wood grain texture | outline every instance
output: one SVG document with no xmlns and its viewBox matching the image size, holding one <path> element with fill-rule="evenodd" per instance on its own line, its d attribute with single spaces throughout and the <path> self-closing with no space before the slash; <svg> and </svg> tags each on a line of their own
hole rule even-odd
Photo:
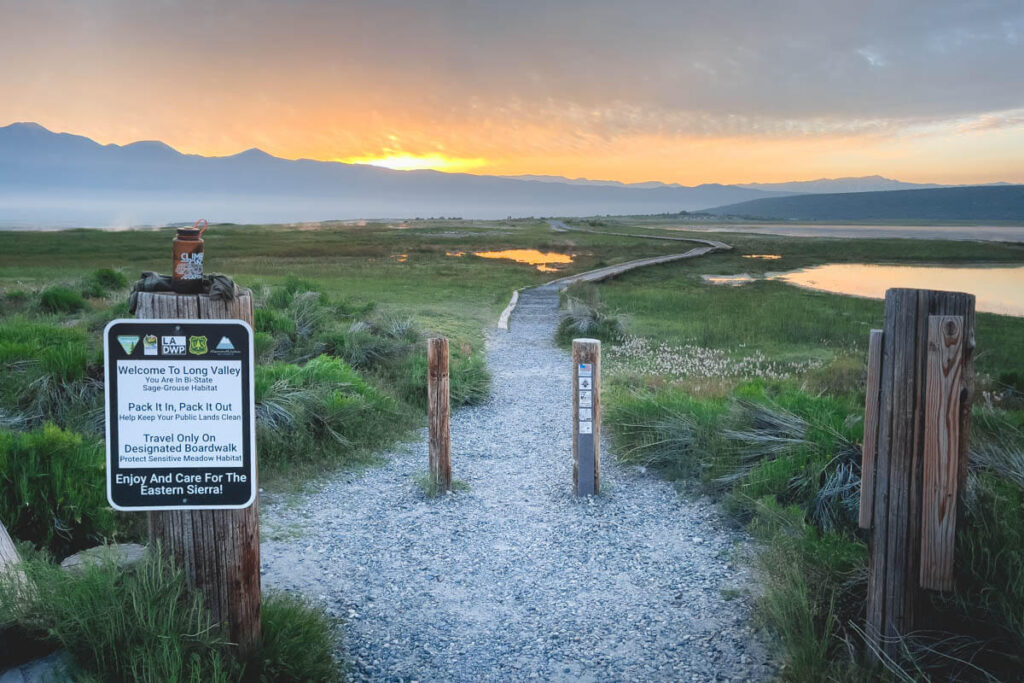
<svg viewBox="0 0 1024 683">
<path fill-rule="evenodd" d="M 593 490 L 595 495 L 600 494 L 601 408 L 600 390 L 601 386 L 601 341 L 594 339 L 574 339 L 572 343 L 572 361 L 573 365 L 572 384 L 572 446 L 573 468 L 573 492 L 577 495 L 580 489 L 578 460 L 579 461 L 578 441 L 579 435 L 579 365 L 583 363 L 592 363 L 592 398 L 594 457 L 594 483 Z"/>
<path fill-rule="evenodd" d="M 447 338 L 432 338 L 427 341 L 428 373 L 428 398 L 429 470 L 432 481 L 439 491 L 446 492 L 452 488 L 450 448 L 449 343 Z"/>
<path fill-rule="evenodd" d="M 171 557 L 184 572 L 191 587 L 200 592 L 215 622 L 226 625 L 228 636 L 244 653 L 258 641 L 261 631 L 261 597 L 258 506 L 255 501 L 250 507 L 240 510 L 181 510 L 148 512 L 150 541 L 159 545 L 164 556 Z M 251 291 L 241 289 L 234 301 L 215 300 L 206 295 L 185 295 L 169 293 L 139 293 L 136 316 L 140 318 L 239 319 L 253 325 L 253 305 Z"/>
<path fill-rule="evenodd" d="M 958 490 L 959 486 L 960 404 L 962 376 L 963 340 L 963 316 L 929 316 L 926 385 L 920 583 L 922 587 L 935 590 L 951 590 L 953 586 L 953 570 Z"/>
<path fill-rule="evenodd" d="M 866 633 L 872 647 L 890 657 L 897 657 L 901 649 L 900 637 L 916 628 L 923 599 L 920 579 L 922 500 L 925 421 L 926 377 L 929 317 L 935 315 L 957 315 L 963 317 L 965 338 L 973 339 L 974 297 L 970 294 L 925 290 L 891 289 L 886 292 L 885 322 L 883 330 L 878 432 L 870 545 Z M 961 387 L 961 396 L 971 391 L 970 387 Z M 962 421 L 960 439 L 964 439 Z"/>
<path fill-rule="evenodd" d="M 864 435 L 862 448 L 861 485 L 859 516 L 859 527 L 866 529 L 871 528 L 874 498 L 875 463 L 877 451 L 879 406 L 880 400 L 880 380 L 883 330 L 871 330 L 869 337 L 869 346 L 864 419 Z"/>
<path fill-rule="evenodd" d="M 19 566 L 21 559 L 12 538 L 0 520 L 0 579 L 12 592 L 11 596 L 17 604 L 13 605 L 12 614 L 19 614 L 27 608 L 31 608 L 33 601 L 37 596 L 34 584 Z"/>
<path fill-rule="evenodd" d="M 20 557 L 15 547 L 12 539 L 2 522 L 0 522 L 0 572 L 6 571 L 9 568 L 20 563 Z"/>
</svg>

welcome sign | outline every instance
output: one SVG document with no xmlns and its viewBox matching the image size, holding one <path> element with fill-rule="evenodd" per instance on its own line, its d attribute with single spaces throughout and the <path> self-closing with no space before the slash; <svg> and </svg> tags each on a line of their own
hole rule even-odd
<svg viewBox="0 0 1024 683">
<path fill-rule="evenodd" d="M 256 494 L 252 330 L 245 321 L 159 320 L 113 320 L 105 329 L 104 344 L 106 383 L 107 487 L 109 503 L 118 510 L 149 510 L 243 508 L 253 503 Z"/>
</svg>

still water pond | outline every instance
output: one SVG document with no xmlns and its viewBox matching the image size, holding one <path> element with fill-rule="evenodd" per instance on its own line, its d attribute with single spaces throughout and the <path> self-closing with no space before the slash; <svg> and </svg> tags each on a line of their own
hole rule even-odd
<svg viewBox="0 0 1024 683">
<path fill-rule="evenodd" d="M 767 273 L 765 279 L 781 280 L 791 284 L 815 290 L 881 299 L 888 288 L 913 288 L 968 292 L 976 295 L 976 310 L 1024 317 L 1024 266 L 994 267 L 973 266 L 959 267 L 931 266 L 905 266 L 867 264 L 825 264 L 819 266 L 779 273 Z M 729 276 L 704 276 L 710 283 L 740 285 L 755 279 L 747 274 Z"/>
<path fill-rule="evenodd" d="M 498 251 L 472 252 L 478 257 L 493 259 L 505 259 L 536 266 L 540 272 L 553 272 L 573 262 L 573 256 L 555 252 L 543 252 L 532 249 L 511 249 Z M 452 256 L 461 254 L 448 254 Z"/>
</svg>

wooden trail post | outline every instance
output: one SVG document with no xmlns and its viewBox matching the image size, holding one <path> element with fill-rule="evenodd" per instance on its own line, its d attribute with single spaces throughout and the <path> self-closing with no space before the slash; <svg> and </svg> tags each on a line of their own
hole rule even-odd
<svg viewBox="0 0 1024 683">
<path fill-rule="evenodd" d="M 428 382 L 429 466 L 431 482 L 439 492 L 446 492 L 452 489 L 450 445 L 449 354 L 449 345 L 448 338 L 430 338 L 427 343 L 428 357 Z"/>
<path fill-rule="evenodd" d="M 155 511 L 148 513 L 149 535 L 152 543 L 159 543 L 164 556 L 171 557 L 185 573 L 190 586 L 201 593 L 215 623 L 225 624 L 228 637 L 244 652 L 256 644 L 261 634 L 261 592 L 258 506 L 256 502 L 244 509 Z M 240 319 L 253 325 L 253 303 L 251 290 L 240 290 L 233 301 L 216 300 L 205 294 L 138 293 L 137 318 Z"/>
<path fill-rule="evenodd" d="M 922 626 L 923 590 L 952 588 L 957 499 L 966 480 L 971 399 L 973 394 L 975 296 L 963 293 L 891 288 L 886 292 L 884 329 L 878 337 L 873 330 L 871 340 L 874 357 L 870 358 L 862 476 L 862 495 L 861 525 L 871 529 L 866 632 L 871 649 L 890 657 L 898 657 L 901 647 L 899 639 Z M 877 419 L 872 423 L 872 371 L 877 362 Z"/>
<path fill-rule="evenodd" d="M 595 339 L 573 339 L 572 346 L 573 378 L 572 426 L 573 482 L 574 494 L 578 496 L 599 494 L 600 482 L 600 341 Z"/>
</svg>

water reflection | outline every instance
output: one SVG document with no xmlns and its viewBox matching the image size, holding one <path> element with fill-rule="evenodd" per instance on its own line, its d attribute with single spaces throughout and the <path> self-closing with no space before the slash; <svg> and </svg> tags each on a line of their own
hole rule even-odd
<svg viewBox="0 0 1024 683">
<path fill-rule="evenodd" d="M 712 275 L 706 274 L 701 276 L 707 283 L 718 285 L 727 285 L 736 286 L 745 284 L 753 281 L 754 279 L 751 275 L 744 273 L 733 275 Z"/>
<path fill-rule="evenodd" d="M 510 250 L 474 252 L 474 254 L 483 258 L 512 260 L 519 263 L 534 265 L 540 272 L 554 272 L 573 262 L 573 256 L 555 252 L 543 252 L 532 249 L 508 249 Z"/>
<path fill-rule="evenodd" d="M 798 286 L 815 290 L 881 299 L 888 288 L 912 288 L 967 292 L 976 295 L 977 311 L 1024 316 L 1024 266 L 1004 266 L 1000 267 L 968 266 L 953 267 L 920 265 L 908 266 L 868 264 L 825 264 L 786 272 L 765 274 L 764 279 L 780 280 Z M 716 284 L 740 285 L 756 279 L 747 274 L 703 276 L 706 281 Z"/>
<path fill-rule="evenodd" d="M 901 266 L 857 264 L 827 264 L 785 273 L 772 274 L 774 279 L 778 279 L 800 286 L 826 291 L 883 299 L 886 288 L 896 287 L 960 291 L 975 294 L 977 310 L 1019 316 L 1024 316 L 1024 266 L 1004 267 L 969 267 Z"/>
</svg>

